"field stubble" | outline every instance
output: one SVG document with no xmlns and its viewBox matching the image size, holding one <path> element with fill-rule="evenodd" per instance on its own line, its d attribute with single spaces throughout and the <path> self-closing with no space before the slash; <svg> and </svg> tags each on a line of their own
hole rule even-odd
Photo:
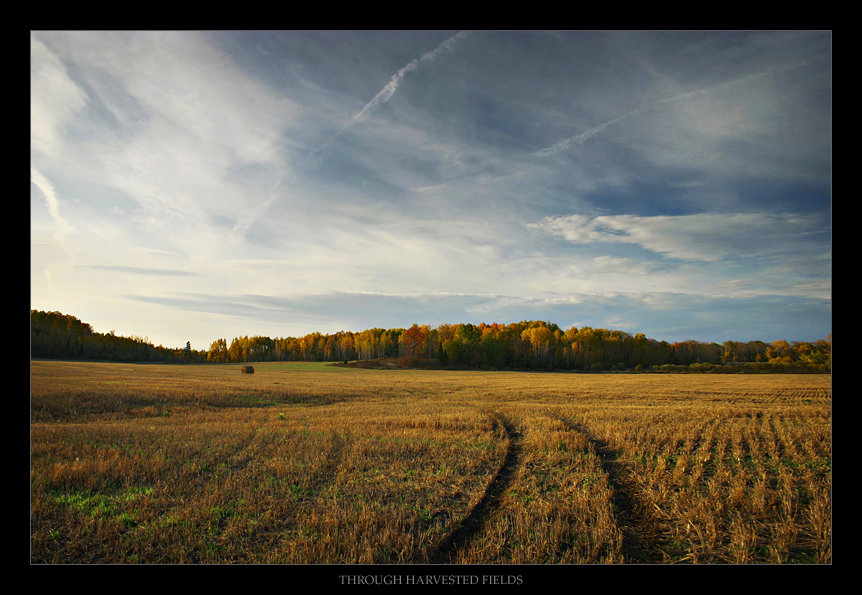
<svg viewBox="0 0 862 595">
<path fill-rule="evenodd" d="M 256 375 L 240 375 L 238 366 L 158 366 L 35 361 L 31 365 L 31 561 L 53 563 L 426 563 L 831 563 L 831 379 L 827 376 L 602 375 L 448 371 L 362 370 L 303 364 L 255 364 Z"/>
</svg>

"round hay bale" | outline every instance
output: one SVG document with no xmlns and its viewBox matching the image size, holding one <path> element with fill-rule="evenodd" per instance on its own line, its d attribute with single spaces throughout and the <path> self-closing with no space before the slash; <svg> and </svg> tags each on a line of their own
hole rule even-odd
<svg viewBox="0 0 862 595">
<path fill-rule="evenodd" d="M 246 374 L 253 374 L 254 370 L 253 366 L 242 366 L 241 371 L 241 373 Z"/>
</svg>

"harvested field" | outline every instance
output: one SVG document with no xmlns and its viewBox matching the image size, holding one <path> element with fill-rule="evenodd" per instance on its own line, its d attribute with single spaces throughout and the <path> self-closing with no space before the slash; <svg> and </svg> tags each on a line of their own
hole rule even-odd
<svg viewBox="0 0 862 595">
<path fill-rule="evenodd" d="M 32 361 L 31 365 L 31 562 L 38 563 L 647 563 L 831 563 L 831 377 L 820 375 L 663 375 L 490 372 L 356 368 L 296 363 L 255 363 L 255 374 L 241 374 L 237 365 L 177 366 Z"/>
</svg>

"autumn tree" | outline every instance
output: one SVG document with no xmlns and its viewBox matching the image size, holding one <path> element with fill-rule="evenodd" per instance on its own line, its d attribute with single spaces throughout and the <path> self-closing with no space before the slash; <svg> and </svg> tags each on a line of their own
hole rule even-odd
<svg viewBox="0 0 862 595">
<path fill-rule="evenodd" d="M 428 326 L 421 327 L 414 323 L 411 327 L 402 333 L 399 338 L 400 355 L 410 357 L 416 357 L 424 355 L 425 342 L 428 332 Z"/>
</svg>

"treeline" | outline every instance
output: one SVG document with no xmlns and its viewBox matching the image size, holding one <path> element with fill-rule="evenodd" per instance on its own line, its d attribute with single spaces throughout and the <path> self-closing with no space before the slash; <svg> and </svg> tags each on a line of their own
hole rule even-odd
<svg viewBox="0 0 862 595">
<path fill-rule="evenodd" d="M 727 341 L 721 344 L 690 341 L 671 343 L 649 339 L 640 333 L 633 336 L 623 331 L 586 327 L 562 330 L 556 324 L 540 321 L 525 321 L 507 325 L 495 324 L 446 324 L 435 327 L 415 325 L 408 329 L 370 329 L 357 333 L 343 331 L 333 334 L 312 333 L 300 338 L 236 337 L 228 344 L 225 338 L 212 343 L 206 359 L 211 362 L 300 361 L 342 361 L 384 358 L 436 359 L 446 365 L 488 369 L 543 369 L 597 371 L 710 372 L 768 372 L 827 373 L 831 371 L 831 340 L 819 340 L 812 343 L 779 341 L 771 343 Z"/>
<path fill-rule="evenodd" d="M 117 335 L 112 331 L 106 334 L 95 332 L 90 325 L 73 316 L 60 313 L 31 310 L 31 358 L 42 358 L 72 359 L 129 362 L 198 363 L 205 363 L 207 359 L 207 351 L 193 351 L 189 344 L 184 348 L 167 348 L 160 345 L 156 347 L 147 338 L 134 335 L 127 337 Z"/>
<path fill-rule="evenodd" d="M 447 366 L 486 369 L 505 369 L 660 372 L 744 372 L 831 373 L 831 338 L 812 342 L 725 342 L 721 344 L 692 341 L 669 343 L 647 338 L 642 332 L 633 336 L 623 331 L 586 327 L 563 330 L 553 323 L 541 321 L 526 321 L 504 325 L 500 324 L 414 325 L 407 329 L 368 329 L 361 332 L 313 333 L 301 337 L 273 338 L 258 336 L 215 340 L 207 351 L 195 351 L 189 347 L 173 349 L 153 346 L 146 337 L 125 337 L 94 332 L 90 326 L 74 317 L 59 313 L 31 310 L 31 357 L 178 363 L 234 363 L 280 361 L 347 361 L 386 358 L 405 358 L 407 364 L 411 360 L 437 360 Z"/>
</svg>

